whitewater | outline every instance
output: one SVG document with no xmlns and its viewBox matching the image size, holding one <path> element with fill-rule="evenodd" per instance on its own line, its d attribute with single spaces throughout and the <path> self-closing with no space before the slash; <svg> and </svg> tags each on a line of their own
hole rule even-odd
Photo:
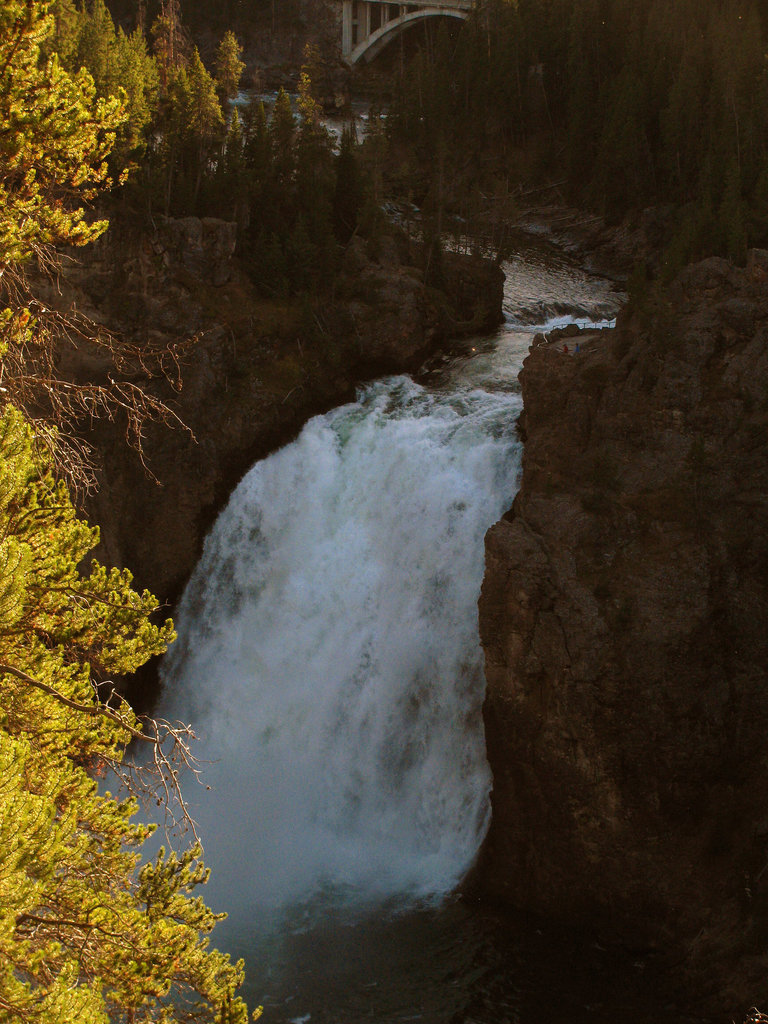
<svg viewBox="0 0 768 1024">
<path fill-rule="evenodd" d="M 166 717 L 190 718 L 201 740 L 197 755 L 213 762 L 204 773 L 211 791 L 189 792 L 191 810 L 205 839 L 206 860 L 214 869 L 213 895 L 224 904 L 236 893 L 257 904 L 284 905 L 332 890 L 345 897 L 423 896 L 451 891 L 469 866 L 488 824 L 490 780 L 482 727 L 483 662 L 478 640 L 476 604 L 482 579 L 484 531 L 509 507 L 516 487 L 521 446 L 514 432 L 521 399 L 515 392 L 462 388 L 429 390 L 406 377 L 380 381 L 361 391 L 358 401 L 310 421 L 295 442 L 254 466 L 238 486 L 212 532 L 178 613 L 179 638 L 165 664 Z M 226 878 L 243 855 L 256 869 L 245 877 Z"/>
</svg>

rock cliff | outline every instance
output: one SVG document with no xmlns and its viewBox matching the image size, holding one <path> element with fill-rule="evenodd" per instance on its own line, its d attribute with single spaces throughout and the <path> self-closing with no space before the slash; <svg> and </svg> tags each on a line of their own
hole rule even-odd
<svg viewBox="0 0 768 1024">
<path fill-rule="evenodd" d="M 269 301 L 262 299 L 236 256 L 236 225 L 219 219 L 160 219 L 151 231 L 117 218 L 105 237 L 78 256 L 81 262 L 66 265 L 61 281 L 41 284 L 38 292 L 50 304 L 64 310 L 75 308 L 152 358 L 172 343 L 182 343 L 180 391 L 162 377 L 143 378 L 140 366 L 133 379 L 173 408 L 189 430 L 149 424 L 142 442 L 146 465 L 125 445 L 125 425 L 119 421 L 89 424 L 87 438 L 100 456 L 99 490 L 87 503 L 88 518 L 101 527 L 102 543 L 96 556 L 110 564 L 130 566 L 139 587 L 148 587 L 163 601 L 173 603 L 198 559 L 206 530 L 242 474 L 259 458 L 291 438 L 310 416 L 353 398 L 356 384 L 377 375 L 413 370 L 451 338 L 492 326 L 500 320 L 503 273 L 489 261 L 447 256 L 444 291 L 428 288 L 411 262 L 408 243 L 404 238 L 384 238 L 374 256 L 355 238 L 323 301 Z M 103 379 L 112 371 L 84 345 L 62 350 L 59 371 L 64 379 Z"/>
<path fill-rule="evenodd" d="M 708 1007 L 743 1009 L 764 997 L 768 940 L 768 360 L 768 255 L 754 252 L 745 271 L 714 258 L 686 270 L 661 298 L 621 317 L 617 329 L 582 338 L 580 354 L 565 354 L 563 341 L 533 347 L 522 370 L 524 451 L 522 487 L 508 515 L 488 532 L 480 617 L 488 686 L 485 710 L 488 752 L 494 777 L 492 825 L 476 873 L 485 892 L 515 905 L 589 924 L 635 948 L 656 947 L 679 955 L 681 972 L 694 972 Z"/>
</svg>

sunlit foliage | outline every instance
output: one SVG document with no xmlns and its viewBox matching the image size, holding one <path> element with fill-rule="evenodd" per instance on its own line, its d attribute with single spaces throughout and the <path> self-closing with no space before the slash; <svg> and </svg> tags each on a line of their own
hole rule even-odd
<svg viewBox="0 0 768 1024">
<path fill-rule="evenodd" d="M 134 821 L 136 802 L 99 791 L 98 780 L 110 767 L 120 772 L 128 741 L 144 742 L 143 726 L 125 703 L 112 695 L 113 681 L 165 650 L 174 635 L 172 623 L 155 624 L 156 599 L 132 590 L 130 573 L 86 562 L 99 534 L 77 518 L 65 484 L 54 479 L 50 452 L 10 399 L 26 393 L 20 379 L 40 372 L 31 358 L 37 332 L 48 330 L 39 309 L 24 308 L 24 264 L 35 259 L 49 265 L 57 243 L 84 244 L 104 231 L 105 223 L 88 218 L 85 204 L 107 183 L 109 150 L 125 120 L 122 96 L 99 99 L 88 71 L 68 72 L 50 48 L 56 27 L 44 0 L 5 0 L 0 11 L 0 281 L 4 306 L 0 310 L 0 729 L 0 1020 L 35 1024 L 198 1021 L 244 1024 L 248 1011 L 236 994 L 243 968 L 207 945 L 216 917 L 193 892 L 208 877 L 196 847 L 139 866 L 140 850 L 152 829 Z M 50 378 L 36 378 L 42 390 L 67 386 Z M 53 352 L 57 338 L 49 332 L 42 348 Z M 74 14 L 66 4 L 58 4 L 61 16 Z M 156 751 L 157 732 L 147 740 Z"/>
</svg>

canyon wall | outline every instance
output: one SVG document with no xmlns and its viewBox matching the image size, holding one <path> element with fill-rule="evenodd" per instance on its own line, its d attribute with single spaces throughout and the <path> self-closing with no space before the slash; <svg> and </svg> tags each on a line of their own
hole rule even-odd
<svg viewBox="0 0 768 1024">
<path fill-rule="evenodd" d="M 520 425 L 525 441 L 522 486 L 509 514 L 488 532 L 480 617 L 488 686 L 485 712 L 488 752 L 494 776 L 492 825 L 475 875 L 486 895 L 592 927 L 634 949 L 657 948 L 679 957 L 680 973 L 693 973 L 708 1006 L 744 1008 L 767 995 L 768 935 L 768 361 L 768 254 L 753 252 L 745 271 L 714 258 L 687 269 L 665 293 L 625 313 L 616 329 L 583 337 L 576 355 L 572 338 L 534 346 L 520 373 L 525 406 Z"/>
<path fill-rule="evenodd" d="M 416 265 L 420 255 L 403 236 L 384 237 L 374 252 L 358 237 L 348 247 L 342 264 L 322 297 L 265 300 L 237 257 L 236 225 L 221 220 L 192 218 L 159 220 L 153 230 L 136 229 L 124 220 L 115 220 L 108 235 L 67 265 L 61 280 L 37 288 L 50 304 L 65 310 L 75 308 L 135 347 L 150 363 L 171 346 L 180 344 L 179 377 L 145 376 L 138 362 L 131 380 L 168 405 L 185 425 L 147 424 L 142 442 L 143 458 L 127 446 L 122 417 L 88 424 L 84 436 L 97 452 L 99 490 L 86 501 L 87 518 L 100 526 L 102 542 L 96 554 L 102 562 L 132 568 L 138 588 L 148 587 L 162 601 L 173 604 L 199 557 L 205 533 L 243 473 L 256 461 L 292 438 L 311 416 L 354 398 L 357 384 L 384 374 L 412 371 L 454 339 L 491 328 L 501 320 L 503 273 L 488 260 L 446 255 L 443 288 L 428 287 Z M 87 343 L 60 352 L 61 378 L 106 380 L 111 369 Z"/>
</svg>

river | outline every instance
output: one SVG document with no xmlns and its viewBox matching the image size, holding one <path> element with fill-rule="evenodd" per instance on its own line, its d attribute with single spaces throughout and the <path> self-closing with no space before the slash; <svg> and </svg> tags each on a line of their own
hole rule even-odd
<svg viewBox="0 0 768 1024">
<path fill-rule="evenodd" d="M 394 377 L 362 388 L 357 401 L 310 421 L 296 441 L 256 465 L 243 479 L 211 532 L 176 616 L 179 638 L 163 665 L 162 716 L 190 720 L 200 738 L 208 787 L 188 787 L 188 801 L 204 838 L 206 863 L 214 870 L 205 899 L 230 917 L 216 930 L 216 944 L 246 961 L 246 996 L 273 1024 L 349 1024 L 403 1022 L 487 1024 L 677 1020 L 658 990 L 653 963 L 604 950 L 590 940 L 463 899 L 456 893 L 488 829 L 491 776 L 485 757 L 481 711 L 484 682 L 475 608 L 483 575 L 483 533 L 512 503 L 518 483 L 522 447 L 514 428 L 521 406 L 517 375 L 536 329 L 572 321 L 609 325 L 623 298 L 607 279 L 585 272 L 576 260 L 540 239 L 521 237 L 520 253 L 506 265 L 505 322 L 496 335 L 475 339 L 471 353 L 417 379 Z"/>
</svg>

